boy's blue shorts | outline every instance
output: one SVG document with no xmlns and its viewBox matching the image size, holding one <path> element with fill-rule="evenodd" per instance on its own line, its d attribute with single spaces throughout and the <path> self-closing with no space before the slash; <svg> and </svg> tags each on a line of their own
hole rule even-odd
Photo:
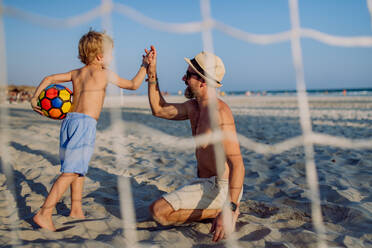
<svg viewBox="0 0 372 248">
<path fill-rule="evenodd" d="M 96 133 L 96 126 L 97 122 L 94 118 L 82 113 L 72 112 L 67 114 L 66 118 L 62 121 L 60 132 L 60 148 L 61 172 L 66 173 L 75 173 L 79 174 L 83 176 L 87 173 L 88 169 L 88 165 L 94 150 L 95 141 Z"/>
</svg>

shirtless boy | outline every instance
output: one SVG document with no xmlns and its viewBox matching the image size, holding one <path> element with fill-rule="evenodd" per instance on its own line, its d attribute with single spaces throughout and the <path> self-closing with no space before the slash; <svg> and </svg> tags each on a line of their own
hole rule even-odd
<svg viewBox="0 0 372 248">
<path fill-rule="evenodd" d="M 61 125 L 60 134 L 60 144 L 61 174 L 53 185 L 44 203 L 33 219 L 40 227 L 54 231 L 56 230 L 52 220 L 52 213 L 55 206 L 70 185 L 71 191 L 71 209 L 70 216 L 74 218 L 85 218 L 82 208 L 82 196 L 84 180 L 84 176 L 88 170 L 88 164 L 93 154 L 96 134 L 96 125 L 102 109 L 108 83 L 112 83 L 124 89 L 135 90 L 139 88 L 146 75 L 146 70 L 148 66 L 148 59 L 149 53 L 143 56 L 142 64 L 136 75 L 130 80 L 125 79 L 120 77 L 115 73 L 109 70 L 108 67 L 112 59 L 113 41 L 107 34 L 91 30 L 82 37 L 79 42 L 79 58 L 86 66 L 64 73 L 56 74 L 45 77 L 35 91 L 31 103 L 32 109 L 42 115 L 42 111 L 37 105 L 37 98 L 43 90 L 51 84 L 68 82 L 72 81 L 74 95 L 72 109 L 63 121 Z"/>
</svg>

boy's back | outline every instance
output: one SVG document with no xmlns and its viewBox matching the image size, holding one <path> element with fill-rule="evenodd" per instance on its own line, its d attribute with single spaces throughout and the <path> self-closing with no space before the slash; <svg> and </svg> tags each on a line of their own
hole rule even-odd
<svg viewBox="0 0 372 248">
<path fill-rule="evenodd" d="M 107 83 L 107 70 L 98 65 L 87 65 L 87 66 L 71 71 L 71 79 L 73 86 L 74 97 L 73 100 L 73 107 L 71 112 L 83 113 L 92 117 L 98 120 L 104 101 Z"/>
</svg>

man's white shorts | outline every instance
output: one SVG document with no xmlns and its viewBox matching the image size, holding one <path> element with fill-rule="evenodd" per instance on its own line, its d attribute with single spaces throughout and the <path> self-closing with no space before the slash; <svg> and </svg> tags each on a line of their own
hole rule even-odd
<svg viewBox="0 0 372 248">
<path fill-rule="evenodd" d="M 180 209 L 221 209 L 226 200 L 228 196 L 228 179 L 219 179 L 215 176 L 208 178 L 197 178 L 193 179 L 190 183 L 170 193 L 166 194 L 162 196 L 173 208 L 176 211 Z M 242 196 L 243 189 L 242 188 L 239 198 L 239 202 Z"/>
</svg>

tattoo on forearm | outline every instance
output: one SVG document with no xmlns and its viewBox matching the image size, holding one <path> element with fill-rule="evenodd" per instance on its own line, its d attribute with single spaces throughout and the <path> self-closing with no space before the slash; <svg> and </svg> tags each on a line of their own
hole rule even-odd
<svg viewBox="0 0 372 248">
<path fill-rule="evenodd" d="M 240 152 L 239 154 L 226 154 L 227 157 L 241 157 L 241 156 Z"/>
<path fill-rule="evenodd" d="M 220 125 L 221 127 L 226 126 L 233 126 L 236 124 L 232 123 L 220 123 Z"/>
</svg>

